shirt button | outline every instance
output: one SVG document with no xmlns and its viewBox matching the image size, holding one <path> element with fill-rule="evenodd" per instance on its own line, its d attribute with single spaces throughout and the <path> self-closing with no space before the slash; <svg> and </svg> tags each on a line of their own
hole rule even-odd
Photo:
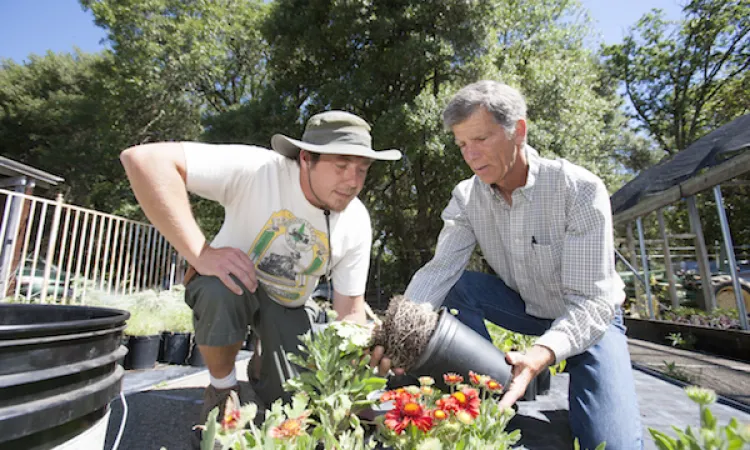
<svg viewBox="0 0 750 450">
<path fill-rule="evenodd" d="M 521 242 L 522 241 L 518 238 L 515 238 L 515 243 L 517 243 L 517 244 Z"/>
</svg>

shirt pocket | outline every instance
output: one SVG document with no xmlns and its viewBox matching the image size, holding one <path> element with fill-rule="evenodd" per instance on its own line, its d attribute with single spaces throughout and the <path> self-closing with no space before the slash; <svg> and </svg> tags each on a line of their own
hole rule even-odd
<svg viewBox="0 0 750 450">
<path fill-rule="evenodd" d="M 561 294 L 561 255 L 562 249 L 552 245 L 532 244 L 532 255 L 531 262 L 533 266 L 531 271 L 534 279 L 539 281 L 535 283 L 539 290 L 549 295 Z"/>
</svg>

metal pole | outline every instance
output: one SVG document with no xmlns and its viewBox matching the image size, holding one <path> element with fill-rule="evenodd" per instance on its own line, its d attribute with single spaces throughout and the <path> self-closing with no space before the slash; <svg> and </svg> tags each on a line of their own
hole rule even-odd
<svg viewBox="0 0 750 450">
<path fill-rule="evenodd" d="M 616 257 L 620 259 L 626 266 L 627 268 L 633 272 L 635 279 L 645 286 L 645 282 L 642 277 L 638 274 L 638 269 L 633 266 L 617 249 L 614 249 Z"/>
<path fill-rule="evenodd" d="M 736 299 L 737 308 L 741 325 L 743 330 L 748 330 L 748 322 L 747 313 L 744 302 L 743 295 L 739 280 L 733 244 L 726 214 L 723 204 L 723 200 L 720 185 L 716 185 L 713 189 L 720 221 L 723 238 L 731 275 L 733 287 Z"/>
<path fill-rule="evenodd" d="M 643 269 L 645 284 L 644 282 L 646 293 L 648 310 L 650 319 L 654 320 L 655 316 L 653 309 L 652 299 L 650 285 L 650 278 L 644 238 L 644 234 L 642 222 L 642 218 L 638 217 L 636 221 L 639 238 L 639 242 L 641 254 L 641 264 Z"/>
</svg>

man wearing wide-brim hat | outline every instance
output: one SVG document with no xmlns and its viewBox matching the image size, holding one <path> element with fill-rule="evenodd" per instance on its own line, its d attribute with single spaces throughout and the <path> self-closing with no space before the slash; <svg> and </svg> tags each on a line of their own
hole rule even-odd
<svg viewBox="0 0 750 450">
<path fill-rule="evenodd" d="M 208 412 L 223 401 L 231 390 L 239 391 L 234 360 L 251 326 L 263 342 L 261 377 L 256 387 L 260 400 L 251 392 L 240 392 L 242 402 L 269 403 L 285 395 L 281 384 L 296 372 L 284 355 L 298 352 L 298 336 L 310 329 L 310 320 L 303 306 L 323 274 L 334 283 L 333 306 L 339 317 L 364 323 L 364 299 L 371 245 L 371 227 L 368 212 L 357 197 L 363 187 L 368 169 L 374 160 L 398 160 L 402 156 L 398 150 L 373 151 L 369 126 L 363 119 L 344 111 L 329 111 L 310 117 L 301 141 L 277 133 L 270 142 L 275 152 L 259 147 L 240 145 L 216 145 L 190 142 L 149 144 L 124 150 L 121 158 L 137 198 L 148 218 L 197 272 L 186 284 L 186 302 L 194 311 L 195 338 L 210 374 L 211 385 L 206 389 L 201 423 L 205 422 Z M 219 232 L 209 245 L 192 214 L 187 195 L 188 191 L 223 204 L 226 217 Z"/>
</svg>

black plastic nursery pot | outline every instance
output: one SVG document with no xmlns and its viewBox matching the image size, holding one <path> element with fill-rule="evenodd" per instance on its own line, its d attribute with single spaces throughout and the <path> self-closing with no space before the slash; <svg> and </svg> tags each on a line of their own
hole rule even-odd
<svg viewBox="0 0 750 450">
<path fill-rule="evenodd" d="M 548 368 L 543 370 L 532 379 L 527 388 L 523 396 L 518 401 L 532 401 L 536 400 L 536 396 L 545 395 L 549 393 L 551 386 L 551 374 Z"/>
<path fill-rule="evenodd" d="M 150 369 L 155 367 L 157 360 L 161 343 L 161 335 L 151 335 L 149 336 L 130 336 L 128 342 L 128 347 L 129 351 L 125 359 L 125 369 L 134 370 Z"/>
<path fill-rule="evenodd" d="M 537 395 L 545 395 L 549 393 L 551 386 L 551 378 L 552 376 L 549 369 L 544 369 L 537 375 L 536 380 L 536 391 Z"/>
<path fill-rule="evenodd" d="M 169 364 L 183 365 L 187 363 L 188 356 L 190 351 L 191 333 L 185 332 L 179 332 L 175 333 L 171 332 L 163 332 L 162 337 L 159 361 Z"/>
<path fill-rule="evenodd" d="M 119 394 L 124 370 L 118 363 L 128 350 L 120 343 L 129 312 L 112 309 L 80 306 L 48 305 L 0 304 L 0 448 L 35 450 L 46 449 L 74 441 L 78 442 L 77 437 L 88 434 L 97 438 L 101 434 L 101 444 L 82 443 L 75 448 L 103 448 L 110 403 Z M 89 433 L 94 428 L 103 427 L 103 432 Z"/>
<path fill-rule="evenodd" d="M 190 350 L 188 358 L 188 365 L 196 367 L 205 367 L 206 365 L 200 352 L 198 346 L 192 338 L 191 340 Z"/>
<path fill-rule="evenodd" d="M 420 376 L 430 376 L 435 379 L 437 386 L 443 390 L 448 389 L 443 380 L 443 375 L 450 372 L 460 374 L 467 380 L 469 371 L 488 376 L 505 386 L 509 385 L 512 375 L 512 367 L 506 362 L 504 353 L 497 348 L 488 340 L 461 322 L 446 310 L 442 309 L 439 314 L 439 320 L 427 347 L 410 373 Z"/>
</svg>

